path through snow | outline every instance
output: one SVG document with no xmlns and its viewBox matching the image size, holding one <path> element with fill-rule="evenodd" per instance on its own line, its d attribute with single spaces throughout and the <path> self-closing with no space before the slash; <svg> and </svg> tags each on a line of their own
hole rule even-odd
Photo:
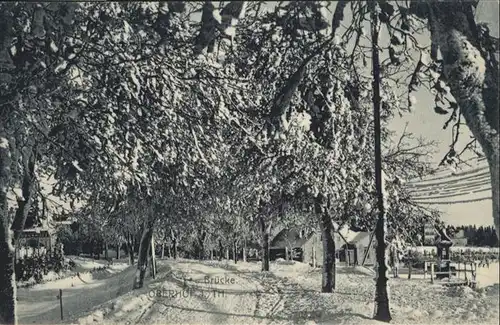
<svg viewBox="0 0 500 325">
<path fill-rule="evenodd" d="M 380 324 L 372 319 L 374 288 L 373 274 L 366 269 L 338 267 L 336 292 L 332 294 L 320 293 L 321 271 L 302 263 L 271 263 L 271 272 L 260 272 L 260 263 L 240 263 L 207 261 L 203 262 L 188 260 L 161 260 L 159 264 L 159 274 L 155 280 L 149 279 L 142 290 L 130 290 L 135 269 L 130 268 L 101 280 L 93 280 L 88 284 L 66 289 L 65 308 L 72 323 L 89 324 L 279 324 Z M 498 280 L 492 280 L 498 272 L 498 264 L 492 264 L 489 269 L 479 271 L 478 280 L 489 287 L 474 291 L 468 287 L 446 288 L 437 283 L 431 286 L 429 279 L 389 279 L 393 324 L 456 324 L 461 323 L 496 324 L 499 316 Z M 20 323 L 54 323 L 59 322 L 57 292 L 39 288 L 35 290 L 31 289 L 20 296 Z M 206 279 L 216 282 L 222 278 L 225 283 L 206 283 Z M 36 308 L 44 308 L 42 313 L 35 313 Z"/>
<path fill-rule="evenodd" d="M 58 298 L 59 293 L 59 289 L 63 289 L 63 314 L 64 318 L 69 318 L 75 315 L 89 310 L 93 307 L 109 300 L 130 290 L 135 268 L 129 268 L 126 264 L 121 263 L 110 266 L 109 269 L 91 274 L 82 272 L 80 276 L 74 276 L 37 285 L 30 288 L 17 288 L 17 312 L 20 324 L 43 323 L 56 323 L 61 322 L 60 315 L 60 306 Z M 87 270 L 85 267 L 81 270 Z"/>
</svg>

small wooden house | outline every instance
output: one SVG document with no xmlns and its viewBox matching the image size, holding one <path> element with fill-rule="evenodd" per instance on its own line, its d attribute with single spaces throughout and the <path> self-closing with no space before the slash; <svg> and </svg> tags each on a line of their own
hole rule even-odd
<svg viewBox="0 0 500 325">
<path fill-rule="evenodd" d="M 50 250 L 54 247 L 55 243 L 56 237 L 50 229 L 42 228 L 31 228 L 23 230 L 16 246 L 16 258 L 22 258 L 25 254 L 29 254 L 30 250 L 44 248 L 42 249 Z"/>
<path fill-rule="evenodd" d="M 40 247 L 44 247 L 49 250 L 53 247 L 54 243 L 54 237 L 51 231 L 47 229 L 33 228 L 31 229 L 25 229 L 21 234 L 19 240 L 19 246 L 28 246 L 34 248 Z"/>
<path fill-rule="evenodd" d="M 308 263 L 315 266 L 321 266 L 323 259 L 323 248 L 320 234 L 314 231 L 308 233 L 304 230 L 296 228 L 289 229 L 283 229 L 272 239 L 270 246 L 270 259 L 275 260 L 279 258 L 287 259 L 287 252 L 288 254 L 288 258 L 305 263 Z"/>
<path fill-rule="evenodd" d="M 374 265 L 376 260 L 374 240 L 372 237 L 370 232 L 352 232 L 352 231 L 347 234 L 349 235 L 344 235 L 345 240 L 341 244 L 337 246 L 339 258 L 340 262 L 347 262 L 351 265 L 361 265 L 364 258 L 364 265 Z M 372 240 L 371 246 L 370 244 L 370 240 Z"/>
</svg>

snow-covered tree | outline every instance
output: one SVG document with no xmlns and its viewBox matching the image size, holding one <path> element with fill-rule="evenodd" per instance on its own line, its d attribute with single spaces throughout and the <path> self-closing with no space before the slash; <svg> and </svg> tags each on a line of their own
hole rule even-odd
<svg viewBox="0 0 500 325">
<path fill-rule="evenodd" d="M 425 19 L 430 32 L 431 46 L 428 56 L 430 60 L 421 64 L 435 65 L 437 69 L 433 71 L 434 88 L 440 101 L 445 104 L 447 100 L 454 115 L 450 118 L 460 124 L 460 115 L 464 118 L 475 139 L 480 145 L 490 167 L 494 224 L 498 235 L 500 231 L 499 185 L 499 116 L 498 93 L 498 39 L 492 36 L 487 25 L 478 23 L 475 14 L 475 10 L 479 1 L 459 1 L 455 3 L 437 0 L 427 2 L 417 1 L 409 6 L 409 13 L 414 17 Z M 457 155 L 456 147 L 452 146 L 450 152 L 446 158 L 455 159 Z M 443 108 L 440 113 L 448 113 Z M 456 133 L 458 138 L 459 131 L 457 126 Z"/>
</svg>

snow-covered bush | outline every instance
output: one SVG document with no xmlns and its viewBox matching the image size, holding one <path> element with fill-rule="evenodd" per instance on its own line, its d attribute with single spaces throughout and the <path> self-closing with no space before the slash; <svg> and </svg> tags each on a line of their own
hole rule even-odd
<svg viewBox="0 0 500 325">
<path fill-rule="evenodd" d="M 35 283 L 41 283 L 44 277 L 51 271 L 58 273 L 68 268 L 62 250 L 62 245 L 57 245 L 54 249 L 48 251 L 44 250 L 36 251 L 34 254 L 25 256 L 21 258 L 17 259 L 15 267 L 16 281 L 28 281 L 32 278 Z"/>
</svg>

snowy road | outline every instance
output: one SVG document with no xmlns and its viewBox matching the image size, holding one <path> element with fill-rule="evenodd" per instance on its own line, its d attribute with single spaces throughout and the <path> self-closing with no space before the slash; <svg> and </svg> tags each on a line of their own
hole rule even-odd
<svg viewBox="0 0 500 325">
<path fill-rule="evenodd" d="M 272 324 L 273 314 L 283 306 L 279 287 L 283 287 L 283 281 L 270 275 L 264 277 L 258 272 L 237 271 L 230 263 L 213 263 L 209 265 L 187 260 L 181 260 L 177 262 L 159 261 L 158 277 L 154 280 L 149 279 L 143 289 L 131 292 L 132 283 L 135 272 L 135 267 L 123 268 L 101 279 L 83 278 L 62 279 L 26 289 L 18 289 L 18 315 L 20 324 L 47 324 L 75 322 L 84 323 L 100 322 L 109 320 L 114 323 L 152 324 L 157 323 L 208 323 L 212 324 L 229 323 Z M 58 299 L 59 289 L 63 289 L 63 309 L 64 321 L 60 320 L 60 308 Z"/>
<path fill-rule="evenodd" d="M 271 275 L 267 278 L 260 279 L 261 274 L 257 272 L 238 271 L 229 263 L 201 263 L 194 261 L 182 260 L 178 262 L 165 261 L 169 271 L 162 280 L 152 281 L 148 286 L 147 290 L 129 299 L 119 298 L 107 303 L 85 319 L 80 319 L 79 323 L 94 323 L 98 321 L 106 323 L 149 324 L 287 324 L 286 319 L 281 319 L 275 315 L 282 305 L 282 296 L 277 288 L 282 286 L 282 280 L 274 279 L 274 285 Z"/>
<path fill-rule="evenodd" d="M 64 297 L 65 323 L 82 324 L 227 324 L 339 324 L 343 325 L 366 324 L 380 324 L 372 319 L 374 286 L 373 275 L 365 269 L 337 267 L 337 291 L 332 294 L 320 293 L 321 271 L 302 263 L 288 264 L 271 263 L 271 272 L 260 272 L 260 263 L 242 263 L 181 260 L 159 260 L 158 276 L 154 280 L 148 277 L 144 288 L 140 290 L 131 290 L 135 268 L 127 268 L 104 279 L 90 279 L 87 284 L 81 283 L 72 287 L 64 283 L 55 282 L 27 290 L 20 290 L 19 312 L 21 324 L 36 323 L 60 323 L 59 306 L 56 298 L 58 287 L 65 286 Z M 497 323 L 499 313 L 498 302 L 498 284 L 487 291 L 474 291 L 468 287 L 446 288 L 438 284 L 431 285 L 428 279 L 391 279 L 389 284 L 391 293 L 391 306 L 394 324 L 418 324 Z M 479 279 L 492 278 L 498 269 L 498 264 L 487 270 L 481 270 Z"/>
<path fill-rule="evenodd" d="M 89 310 L 93 307 L 116 297 L 130 290 L 132 283 L 134 272 L 134 268 L 128 268 L 121 265 L 117 265 L 112 268 L 108 274 L 103 274 L 99 277 L 93 278 L 88 274 L 82 274 L 80 278 L 76 277 L 68 278 L 50 282 L 30 288 L 25 288 L 17 289 L 17 311 L 20 324 L 43 323 L 57 323 L 61 322 L 60 315 L 60 304 L 58 299 L 59 289 L 63 289 L 63 315 L 65 319 Z"/>
</svg>

